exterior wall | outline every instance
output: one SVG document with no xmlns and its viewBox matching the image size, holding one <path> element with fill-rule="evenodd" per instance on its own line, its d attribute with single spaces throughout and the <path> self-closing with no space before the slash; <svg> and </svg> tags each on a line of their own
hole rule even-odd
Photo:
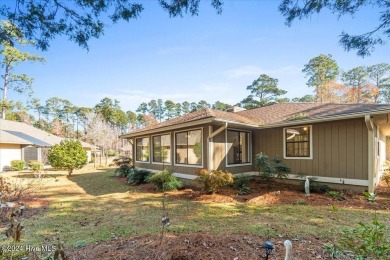
<svg viewBox="0 0 390 260">
<path fill-rule="evenodd" d="M 0 144 L 0 172 L 3 171 L 10 170 L 11 162 L 13 160 L 22 160 L 21 145 L 15 144 Z"/>
<path fill-rule="evenodd" d="M 383 172 L 384 166 L 384 164 L 386 160 L 386 136 L 382 133 L 380 128 L 377 125 L 376 129 L 377 129 L 376 135 L 375 150 L 376 157 L 375 155 L 375 160 L 374 181 L 374 185 L 377 185 L 380 181 L 381 176 Z"/>
<path fill-rule="evenodd" d="M 157 134 L 141 135 L 133 138 L 133 142 L 132 147 L 133 151 L 136 151 L 136 144 L 135 139 L 139 137 L 149 137 L 149 152 L 150 162 L 136 162 L 135 160 L 136 156 L 136 152 L 133 153 L 134 166 L 138 168 L 144 168 L 148 169 L 161 171 L 165 168 L 173 169 L 173 172 L 187 174 L 194 174 L 200 169 L 204 168 L 208 168 L 207 162 L 208 150 L 208 145 L 207 138 L 209 134 L 209 125 L 205 125 L 201 126 L 195 126 L 187 128 L 179 128 L 175 130 L 163 132 L 160 134 L 171 134 L 171 158 L 172 164 L 152 163 L 152 136 Z M 190 130 L 191 129 L 203 129 L 202 135 L 203 141 L 202 147 L 203 153 L 202 158 L 203 166 L 179 165 L 175 165 L 175 152 L 174 145 L 175 141 L 174 140 L 175 136 L 174 133 L 180 131 Z"/>
<path fill-rule="evenodd" d="M 254 170 L 253 165 L 254 154 L 253 151 L 253 143 L 254 145 L 253 138 L 253 132 L 252 130 L 251 139 L 252 150 L 251 159 L 251 165 L 247 165 L 239 166 L 241 165 L 233 166 L 226 166 L 226 133 L 226 129 L 214 137 L 211 143 L 212 143 L 213 149 L 212 147 L 213 153 L 213 169 L 219 170 L 228 171 L 232 173 L 239 173 L 250 172 Z M 213 126 L 213 132 L 217 130 L 221 126 Z M 244 130 L 242 131 L 248 131 L 246 130 L 242 129 Z"/>
<path fill-rule="evenodd" d="M 312 145 L 313 159 L 284 159 L 285 162 L 292 170 L 291 174 L 303 173 L 307 175 L 344 179 L 368 180 L 368 131 L 363 119 L 353 119 L 347 120 L 312 124 Z M 261 152 L 271 157 L 279 157 L 283 158 L 283 127 L 278 128 L 264 129 L 254 131 L 254 146 L 253 153 L 254 155 Z"/>
<path fill-rule="evenodd" d="M 90 148 L 82 148 L 86 151 L 87 157 L 87 163 L 91 162 L 92 158 L 92 152 Z"/>
<path fill-rule="evenodd" d="M 27 161 L 34 160 L 38 160 L 38 148 L 32 147 L 23 147 L 22 150 L 23 160 L 27 162 Z"/>
</svg>

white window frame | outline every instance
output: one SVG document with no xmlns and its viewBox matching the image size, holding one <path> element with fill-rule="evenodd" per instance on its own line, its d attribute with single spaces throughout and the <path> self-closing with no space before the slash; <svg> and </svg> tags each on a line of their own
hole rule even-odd
<svg viewBox="0 0 390 260">
<path fill-rule="evenodd" d="M 309 160 L 313 159 L 313 129 L 312 125 L 301 125 L 299 126 L 295 126 L 287 127 L 283 128 L 283 158 L 286 159 L 298 159 Z M 286 154 L 286 129 L 297 128 L 302 128 L 304 127 L 309 127 L 310 131 L 309 145 L 310 149 L 310 156 L 308 157 L 287 157 Z"/>
<path fill-rule="evenodd" d="M 225 128 L 225 166 L 228 167 L 234 167 L 247 166 L 252 165 L 252 131 L 240 129 L 231 128 L 227 128 L 226 130 Z M 228 164 L 228 151 L 227 134 L 228 130 L 243 132 L 245 132 L 249 133 L 249 151 L 248 155 L 249 157 L 249 161 L 248 163 L 236 164 Z"/>
<path fill-rule="evenodd" d="M 184 167 L 197 168 L 204 168 L 204 134 L 203 127 L 199 127 L 201 128 L 195 128 L 179 130 L 180 131 L 174 131 L 173 136 L 174 134 L 173 140 L 174 138 L 174 146 L 173 150 L 174 154 L 174 160 L 173 165 L 176 166 Z M 181 164 L 177 164 L 176 161 L 176 133 L 188 132 L 189 131 L 193 131 L 196 130 L 201 130 L 201 134 L 202 152 L 202 156 L 201 154 L 202 161 L 202 165 Z"/>
<path fill-rule="evenodd" d="M 151 162 L 151 164 L 155 164 L 162 165 L 162 164 L 167 165 L 172 165 L 172 133 L 170 132 L 166 132 L 168 133 L 156 134 L 151 136 L 151 157 L 153 158 L 150 158 Z M 168 135 L 170 136 L 171 154 L 171 161 L 170 163 L 164 162 L 166 163 L 155 162 L 153 161 L 154 149 L 153 137 L 158 136 L 165 136 L 163 135 Z"/>
<path fill-rule="evenodd" d="M 135 162 L 140 163 L 146 163 L 150 164 L 151 160 L 151 140 L 150 136 L 143 136 L 135 138 Z M 142 139 L 144 138 L 148 138 L 149 140 L 149 161 L 138 161 L 137 158 L 137 139 Z"/>
</svg>

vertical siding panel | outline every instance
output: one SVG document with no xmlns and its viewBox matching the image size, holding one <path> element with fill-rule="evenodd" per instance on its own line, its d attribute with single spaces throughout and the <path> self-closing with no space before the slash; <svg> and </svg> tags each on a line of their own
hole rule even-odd
<svg viewBox="0 0 390 260">
<path fill-rule="evenodd" d="M 363 122 L 361 121 L 356 120 L 354 123 L 355 127 L 354 126 L 355 134 L 355 159 L 354 157 L 355 165 L 355 178 L 358 179 L 363 179 L 363 135 L 362 130 L 363 126 Z"/>
<path fill-rule="evenodd" d="M 332 151 L 331 149 L 332 154 L 331 157 L 332 155 L 331 176 L 336 178 L 339 172 L 339 149 L 338 145 L 339 137 L 339 123 L 332 123 L 331 126 L 331 145 Z"/>
<path fill-rule="evenodd" d="M 324 142 L 325 150 L 325 154 L 324 158 L 325 164 L 325 171 L 323 176 L 330 177 L 332 176 L 331 170 L 332 162 L 332 137 L 331 130 L 332 132 L 331 124 L 325 124 L 324 129 L 325 138 Z"/>
<path fill-rule="evenodd" d="M 313 134 L 312 138 L 313 142 L 313 152 L 312 150 L 313 155 L 313 159 L 311 165 L 310 173 L 307 174 L 312 175 L 318 175 L 318 164 L 319 142 L 318 144 L 319 140 L 318 125 L 313 125 Z"/>
<path fill-rule="evenodd" d="M 346 123 L 347 129 L 347 172 L 346 177 L 343 173 L 340 177 L 345 178 L 351 178 L 351 179 L 355 178 L 355 141 L 354 132 L 355 134 L 354 127 L 354 123 L 353 121 L 349 121 Z"/>
<path fill-rule="evenodd" d="M 338 142 L 339 156 L 339 169 L 336 173 L 340 176 L 346 176 L 347 168 L 347 126 L 345 122 L 340 122 L 339 125 L 339 138 Z"/>
<path fill-rule="evenodd" d="M 367 180 L 368 180 L 368 132 L 367 127 L 366 127 L 363 122 L 362 134 L 363 150 L 362 149 L 363 163 L 363 175 L 362 179 Z"/>
<path fill-rule="evenodd" d="M 318 124 L 318 135 L 319 139 L 318 154 L 318 176 L 325 176 L 325 134 L 325 128 L 324 124 L 320 124 L 319 126 Z"/>
</svg>

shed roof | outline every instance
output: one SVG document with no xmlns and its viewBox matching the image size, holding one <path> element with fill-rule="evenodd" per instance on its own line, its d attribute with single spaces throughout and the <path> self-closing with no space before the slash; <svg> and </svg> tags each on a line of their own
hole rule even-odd
<svg viewBox="0 0 390 260">
<path fill-rule="evenodd" d="M 24 123 L 12 121 L 8 120 L 0 119 L 0 143 L 9 143 L 18 144 L 33 145 L 41 147 L 49 147 L 60 143 L 64 138 L 51 134 L 47 132 Z M 95 147 L 92 145 L 84 142 L 80 142 L 84 148 L 89 148 L 93 149 Z"/>
</svg>

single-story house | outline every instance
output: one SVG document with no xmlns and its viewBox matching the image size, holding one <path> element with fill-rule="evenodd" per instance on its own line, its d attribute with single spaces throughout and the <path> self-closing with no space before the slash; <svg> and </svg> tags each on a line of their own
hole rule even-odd
<svg viewBox="0 0 390 260">
<path fill-rule="evenodd" d="M 154 125 L 120 136 L 129 139 L 133 147 L 134 166 L 159 171 L 168 165 L 178 177 L 191 179 L 195 178 L 195 172 L 201 168 L 227 170 L 233 173 L 243 173 L 254 174 L 257 170 L 254 165 L 255 154 L 263 153 L 271 157 L 281 157 L 292 171 L 288 178 L 297 179 L 296 174 L 301 173 L 310 176 L 314 176 L 321 182 L 343 185 L 354 185 L 348 187 L 372 192 L 379 181 L 386 155 L 386 136 L 390 134 L 390 105 L 372 104 L 297 103 L 280 103 L 247 111 L 237 107 L 229 112 L 207 109 L 198 111 Z"/>
<path fill-rule="evenodd" d="M 44 161 L 45 151 L 55 144 L 59 144 L 64 138 L 54 135 L 24 123 L 1 119 L 0 120 L 0 172 L 5 171 L 10 169 L 11 160 L 22 160 L 26 161 L 33 160 Z M 87 153 L 88 161 L 91 161 L 91 153 L 96 147 L 92 145 L 84 142 L 80 142 Z"/>
</svg>

